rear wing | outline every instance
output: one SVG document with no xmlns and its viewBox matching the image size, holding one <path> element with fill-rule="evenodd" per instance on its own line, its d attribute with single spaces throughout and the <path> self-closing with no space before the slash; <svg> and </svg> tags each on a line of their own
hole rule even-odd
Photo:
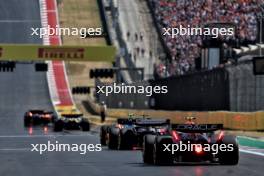
<svg viewBox="0 0 264 176">
<path fill-rule="evenodd" d="M 170 120 L 168 119 L 160 119 L 142 118 L 124 119 L 126 118 L 118 118 L 117 121 L 118 124 L 126 125 L 130 125 L 133 124 L 139 126 L 155 126 L 170 125 Z"/>
<path fill-rule="evenodd" d="M 181 132 L 192 133 L 196 133 L 211 132 L 223 129 L 223 124 L 172 124 L 171 126 L 172 130 L 175 130 Z"/>
<path fill-rule="evenodd" d="M 157 126 L 170 125 L 170 119 L 139 119 L 141 120 L 137 120 L 135 123 L 136 125 L 141 126 Z"/>
<path fill-rule="evenodd" d="M 76 118 L 81 117 L 84 115 L 80 113 L 81 114 L 61 114 L 62 117 L 69 118 Z"/>
<path fill-rule="evenodd" d="M 55 113 L 51 111 L 45 111 L 44 114 L 51 114 L 51 115 Z"/>
<path fill-rule="evenodd" d="M 126 125 L 133 124 L 135 123 L 135 119 L 130 119 L 122 118 L 118 118 L 117 121 L 118 124 Z"/>
<path fill-rule="evenodd" d="M 51 111 L 40 110 L 34 109 L 30 109 L 32 110 L 27 111 L 28 113 L 37 114 L 43 114 L 43 115 L 47 114 L 51 114 L 52 116 L 53 112 Z"/>
</svg>

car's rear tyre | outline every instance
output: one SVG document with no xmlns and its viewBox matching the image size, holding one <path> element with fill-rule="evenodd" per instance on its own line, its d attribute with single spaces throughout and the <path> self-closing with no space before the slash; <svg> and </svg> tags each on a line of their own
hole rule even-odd
<svg viewBox="0 0 264 176">
<path fill-rule="evenodd" d="M 31 123 L 31 118 L 27 116 L 24 116 L 24 125 L 25 127 L 29 127 Z"/>
<path fill-rule="evenodd" d="M 118 137 L 120 130 L 117 128 L 111 128 L 109 132 L 108 148 L 110 149 L 114 149 L 114 150 L 118 149 Z"/>
<path fill-rule="evenodd" d="M 64 125 L 63 121 L 59 120 L 57 121 L 55 121 L 54 126 L 54 130 L 55 132 L 59 132 L 63 130 L 63 123 Z"/>
<path fill-rule="evenodd" d="M 82 131 L 89 131 L 90 129 L 90 123 L 87 121 L 82 121 L 81 124 Z"/>
<path fill-rule="evenodd" d="M 145 135 L 143 139 L 143 149 L 142 153 L 143 157 L 143 162 L 147 164 L 153 164 L 153 150 L 155 139 L 155 135 Z"/>
<path fill-rule="evenodd" d="M 100 132 L 100 141 L 101 145 L 106 146 L 107 144 L 107 126 L 103 125 L 102 127 L 101 125 Z"/>
<path fill-rule="evenodd" d="M 173 162 L 172 158 L 172 154 L 168 151 L 164 151 L 164 144 L 172 144 L 172 142 L 171 137 L 161 136 L 157 136 L 155 139 L 155 141 L 153 149 L 153 163 L 156 165 L 171 165 Z"/>
<path fill-rule="evenodd" d="M 131 150 L 133 148 L 134 140 L 134 134 L 132 130 L 129 130 L 123 129 L 121 130 L 120 131 L 118 137 L 118 149 L 121 150 Z"/>
<path fill-rule="evenodd" d="M 54 123 L 56 121 L 57 117 L 56 115 L 52 115 L 51 122 Z"/>
<path fill-rule="evenodd" d="M 233 150 L 231 151 L 219 151 L 219 160 L 220 164 L 225 165 L 237 165 L 239 161 L 239 150 L 238 143 L 235 136 L 226 136 L 225 135 L 220 145 L 223 144 L 225 144 L 227 146 L 231 144 L 233 145 Z"/>
</svg>

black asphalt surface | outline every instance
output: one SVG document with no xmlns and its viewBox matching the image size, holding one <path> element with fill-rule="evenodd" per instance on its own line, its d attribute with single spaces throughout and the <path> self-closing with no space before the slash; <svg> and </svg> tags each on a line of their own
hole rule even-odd
<svg viewBox="0 0 264 176">
<path fill-rule="evenodd" d="M 1 119 L 0 128 L 0 134 L 22 134 L 23 130 L 23 113 L 32 108 L 37 108 L 52 109 L 52 105 L 49 96 L 48 87 L 46 79 L 46 72 L 34 72 L 34 64 L 17 64 L 14 72 L 0 72 L 0 121 Z M 0 0 L 0 43 L 42 43 L 42 40 L 36 36 L 31 36 L 31 27 L 40 27 L 41 25 L 38 0 L 10 0 L 6 1 Z"/>
<path fill-rule="evenodd" d="M 19 64 L 13 73 L 6 73 L 0 72 L 0 176 L 45 176 L 49 175 L 64 176 L 99 176 L 103 175 L 116 176 L 120 175 L 131 176 L 141 175 L 148 176 L 166 176 L 171 175 L 180 176 L 184 175 L 189 176 L 194 175 L 198 176 L 207 175 L 217 176 L 218 175 L 236 175 L 238 176 L 263 175 L 264 157 L 248 154 L 241 153 L 239 165 L 235 166 L 203 165 L 191 165 L 161 166 L 159 167 L 142 164 L 141 151 L 111 151 L 105 148 L 99 152 L 88 152 L 84 155 L 79 154 L 79 152 L 46 152 L 41 155 L 37 152 L 31 152 L 32 147 L 31 144 L 47 144 L 49 140 L 53 145 L 57 141 L 61 144 L 71 144 L 75 143 L 80 144 L 97 144 L 99 140 L 96 127 L 92 132 L 67 131 L 58 133 L 53 133 L 50 126 L 45 133 L 42 127 L 34 127 L 30 136 L 29 129 L 23 128 L 23 113 L 30 108 L 35 108 L 52 109 L 51 103 L 49 97 L 45 73 L 35 73 L 33 65 L 27 65 Z M 40 27 L 40 22 L 38 0 L 0 0 L 0 43 L 41 43 L 41 40 L 32 37 L 28 31 L 32 26 L 36 26 Z"/>
</svg>

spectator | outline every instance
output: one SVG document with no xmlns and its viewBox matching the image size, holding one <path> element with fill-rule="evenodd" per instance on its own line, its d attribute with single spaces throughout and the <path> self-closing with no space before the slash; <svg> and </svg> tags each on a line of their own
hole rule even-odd
<svg viewBox="0 0 264 176">
<path fill-rule="evenodd" d="M 215 22 L 223 22 L 234 23 L 237 27 L 237 33 L 236 35 L 237 39 L 233 39 L 244 43 L 253 42 L 256 40 L 257 28 L 257 24 L 256 13 L 260 12 L 260 5 L 264 0 L 187 0 L 150 0 L 159 26 L 161 30 L 164 28 L 174 28 L 180 25 L 187 27 L 189 25 L 192 27 L 201 27 L 205 24 Z M 171 63 L 170 70 L 174 73 L 170 73 L 170 75 L 183 74 L 193 69 L 194 65 L 194 59 L 200 56 L 200 47 L 202 44 L 202 40 L 201 36 L 195 35 L 177 36 L 173 38 L 167 35 L 166 36 L 162 36 L 168 48 L 173 59 Z"/>
<path fill-rule="evenodd" d="M 140 40 L 143 41 L 143 34 L 144 33 L 140 32 Z"/>
<path fill-rule="evenodd" d="M 105 103 L 106 102 L 102 102 L 100 106 L 100 110 L 101 122 L 102 124 L 105 120 L 107 107 Z"/>
<path fill-rule="evenodd" d="M 138 39 L 138 35 L 139 34 L 135 33 L 135 41 L 139 40 Z"/>
<path fill-rule="evenodd" d="M 127 35 L 127 40 L 129 40 L 130 36 L 130 32 L 128 30 Z"/>
</svg>

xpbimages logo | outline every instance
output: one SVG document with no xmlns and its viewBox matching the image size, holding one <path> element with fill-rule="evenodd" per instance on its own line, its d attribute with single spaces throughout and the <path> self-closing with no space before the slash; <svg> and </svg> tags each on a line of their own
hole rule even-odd
<svg viewBox="0 0 264 176">
<path fill-rule="evenodd" d="M 163 144 L 164 150 L 163 148 L 163 152 L 171 152 L 171 154 L 174 154 L 178 152 L 192 152 L 196 151 L 203 152 L 209 152 L 213 154 L 217 154 L 220 152 L 218 151 L 225 152 L 230 151 L 234 151 L 234 145 L 232 144 L 205 144 L 199 144 L 191 143 L 190 141 L 183 143 L 181 140 L 179 143 L 167 144 Z"/>
<path fill-rule="evenodd" d="M 97 152 L 102 151 L 102 149 L 101 144 L 70 144 L 60 143 L 57 141 L 54 142 L 56 143 L 51 143 L 49 140 L 47 143 L 37 144 L 31 144 L 31 152 L 37 152 L 41 155 L 48 152 L 78 152 L 83 155 L 87 153 L 88 152 Z"/>
<path fill-rule="evenodd" d="M 59 27 L 57 24 L 54 28 L 49 25 L 48 24 L 47 28 L 31 28 L 31 35 L 34 36 L 39 36 L 39 38 L 43 38 L 45 36 L 80 36 L 80 38 L 84 38 L 97 36 L 101 36 L 103 35 L 103 31 L 102 28 L 87 28 L 81 27 L 83 28 L 79 28 L 71 27 L 73 28 L 63 27 Z"/>
<path fill-rule="evenodd" d="M 177 28 L 163 28 L 163 36 L 171 36 L 169 37 L 174 38 L 177 36 L 187 36 L 185 35 L 192 36 L 196 35 L 199 36 L 210 36 L 213 38 L 217 38 L 220 36 L 234 36 L 235 32 L 235 28 L 233 27 L 225 28 L 227 27 L 215 28 L 217 27 L 213 28 L 205 27 L 206 28 L 198 27 L 192 27 L 189 25 L 186 27 L 185 27 L 181 25 Z"/>
<path fill-rule="evenodd" d="M 98 94 L 104 94 L 107 96 L 110 94 L 114 93 L 115 94 L 140 94 L 148 96 L 152 96 L 154 94 L 164 94 L 168 93 L 168 87 L 166 86 L 156 86 L 146 85 L 148 86 L 140 85 L 125 85 L 124 83 L 120 84 L 118 84 L 114 83 L 113 85 L 109 85 L 97 86 L 96 89 L 97 89 L 96 92 Z"/>
</svg>

